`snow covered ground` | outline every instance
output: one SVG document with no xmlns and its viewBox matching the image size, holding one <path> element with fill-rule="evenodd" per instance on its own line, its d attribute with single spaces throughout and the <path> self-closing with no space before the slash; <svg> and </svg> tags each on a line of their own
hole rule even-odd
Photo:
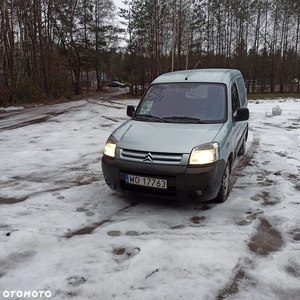
<svg viewBox="0 0 300 300">
<path fill-rule="evenodd" d="M 198 204 L 170 203 L 156 199 L 135 198 L 113 193 L 106 185 L 102 176 L 100 162 L 104 143 L 113 129 L 126 119 L 126 105 L 138 103 L 134 100 L 104 101 L 99 98 L 21 110 L 10 110 L 0 114 L 0 299 L 24 299 L 28 298 L 43 299 L 87 299 L 108 300 L 174 299 L 296 300 L 300 298 L 300 99 L 262 100 L 249 103 L 250 115 L 250 131 L 246 156 L 237 162 L 233 175 L 234 186 L 226 203 L 219 205 L 212 203 Z M 280 116 L 270 116 L 274 105 L 279 105 L 283 111 Z M 36 297 L 35 291 L 43 292 Z"/>
</svg>

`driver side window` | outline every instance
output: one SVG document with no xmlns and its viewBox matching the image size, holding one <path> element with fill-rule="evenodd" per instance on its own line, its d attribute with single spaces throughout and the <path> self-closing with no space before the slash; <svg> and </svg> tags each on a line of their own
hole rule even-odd
<svg viewBox="0 0 300 300">
<path fill-rule="evenodd" d="M 235 115 L 240 105 L 239 104 L 239 97 L 236 85 L 237 84 L 233 83 L 231 88 L 232 100 L 232 111 L 233 115 Z"/>
</svg>

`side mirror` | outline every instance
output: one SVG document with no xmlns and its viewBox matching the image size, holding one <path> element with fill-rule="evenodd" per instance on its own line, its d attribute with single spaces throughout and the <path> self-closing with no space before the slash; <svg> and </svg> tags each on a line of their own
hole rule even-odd
<svg viewBox="0 0 300 300">
<path fill-rule="evenodd" d="M 133 116 L 135 112 L 135 107 L 131 105 L 130 105 L 128 106 L 127 107 L 127 116 L 132 117 L 133 117 Z"/>
<path fill-rule="evenodd" d="M 241 121 L 245 121 L 249 119 L 249 109 L 247 108 L 239 108 L 237 111 L 237 113 L 235 117 L 234 118 L 236 122 Z"/>
</svg>

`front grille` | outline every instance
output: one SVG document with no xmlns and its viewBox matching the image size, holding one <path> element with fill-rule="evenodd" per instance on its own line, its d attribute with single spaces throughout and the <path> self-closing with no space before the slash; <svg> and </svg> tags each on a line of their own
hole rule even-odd
<svg viewBox="0 0 300 300">
<path fill-rule="evenodd" d="M 164 153 L 153 152 L 139 151 L 121 149 L 120 153 L 120 157 L 125 160 L 129 161 L 138 162 L 146 162 L 148 161 L 153 163 L 162 164 L 172 164 L 172 165 L 181 163 L 182 158 L 182 154 Z"/>
</svg>

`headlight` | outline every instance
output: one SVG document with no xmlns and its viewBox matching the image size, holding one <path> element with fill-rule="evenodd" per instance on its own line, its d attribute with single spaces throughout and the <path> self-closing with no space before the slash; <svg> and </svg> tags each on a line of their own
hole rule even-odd
<svg viewBox="0 0 300 300">
<path fill-rule="evenodd" d="M 117 140 L 112 136 L 110 136 L 107 141 L 104 148 L 104 155 L 108 156 L 109 157 L 114 158 L 116 153 Z"/>
<path fill-rule="evenodd" d="M 212 163 L 218 160 L 219 160 L 219 144 L 215 142 L 199 146 L 194 148 L 190 156 L 189 163 L 191 165 L 202 165 Z"/>
</svg>

